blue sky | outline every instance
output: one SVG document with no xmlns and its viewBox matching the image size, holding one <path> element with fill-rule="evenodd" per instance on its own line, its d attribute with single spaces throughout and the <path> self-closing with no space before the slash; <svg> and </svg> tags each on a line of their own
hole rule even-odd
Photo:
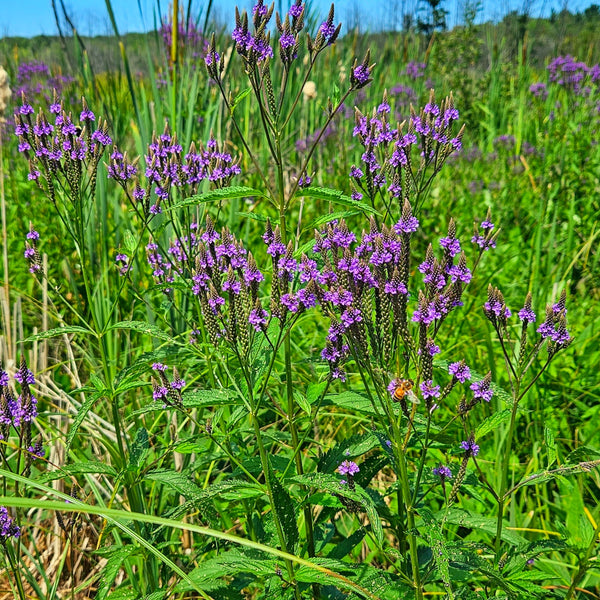
<svg viewBox="0 0 600 600">
<path fill-rule="evenodd" d="M 31 36 L 43 34 L 52 35 L 57 32 L 50 0 L 0 0 L 0 36 Z M 367 24 L 368 29 L 383 29 L 393 14 L 400 14 L 403 6 L 413 11 L 420 0 L 339 0 L 335 3 L 337 19 L 347 26 L 356 23 L 357 15 L 361 16 L 361 24 Z M 153 29 L 154 18 L 159 6 L 163 15 L 168 9 L 170 0 L 111 0 L 117 21 L 122 32 Z M 509 10 L 529 5 L 532 17 L 548 15 L 553 6 L 558 11 L 566 4 L 570 11 L 578 11 L 592 4 L 594 0 L 508 0 L 482 0 L 483 8 L 478 20 L 503 17 Z M 63 0 L 81 34 L 105 34 L 111 32 L 104 0 Z M 214 0 L 213 9 L 224 23 L 233 23 L 234 7 L 249 8 L 253 2 L 249 0 Z M 449 24 L 454 24 L 465 0 L 445 0 L 443 5 L 449 13 Z M 312 0 L 313 6 L 325 15 L 331 3 L 330 0 Z M 277 10 L 281 4 L 285 10 L 289 6 L 289 0 L 275 0 Z M 208 3 L 196 0 L 193 4 L 198 10 Z M 180 0 L 180 5 L 187 6 L 187 0 Z"/>
</svg>

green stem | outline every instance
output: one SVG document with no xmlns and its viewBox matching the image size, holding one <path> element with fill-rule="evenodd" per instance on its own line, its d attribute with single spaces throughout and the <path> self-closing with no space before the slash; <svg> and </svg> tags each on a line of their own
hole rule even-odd
<svg viewBox="0 0 600 600">
<path fill-rule="evenodd" d="M 514 397 L 508 434 L 506 439 L 505 444 L 501 467 L 501 474 L 500 487 L 498 495 L 498 511 L 495 544 L 496 563 L 500 557 L 501 538 L 503 523 L 504 511 L 506 500 L 506 494 L 508 487 L 508 472 L 513 439 L 514 435 L 518 408 L 520 381 L 518 378 L 515 382 Z"/>
<path fill-rule="evenodd" d="M 13 573 L 18 590 L 19 594 L 19 598 L 22 600 L 26 600 L 27 598 L 20 575 L 13 554 L 14 551 L 11 545 L 3 542 L 2 546 L 3 546 L 6 552 L 5 553 L 9 562 L 10 568 Z"/>
<path fill-rule="evenodd" d="M 586 573 L 588 566 L 588 562 L 591 558 L 597 543 L 600 532 L 600 511 L 596 511 L 596 521 L 597 523 L 584 557 L 580 560 L 578 569 L 565 596 L 565 600 L 570 600 L 573 596 L 574 592 Z"/>
<path fill-rule="evenodd" d="M 284 552 L 288 552 L 284 531 L 275 507 L 275 502 L 271 476 L 272 472 L 267 453 L 263 443 L 262 436 L 258 419 L 255 413 L 251 411 L 251 418 L 259 451 L 263 470 L 265 477 L 270 504 L 281 548 Z M 286 567 L 290 581 L 293 583 L 295 579 L 294 568 L 293 564 L 290 560 L 286 559 Z M 299 591 L 295 585 L 295 600 L 300 600 Z"/>
<path fill-rule="evenodd" d="M 414 533 L 415 529 L 415 525 L 414 504 L 410 492 L 410 486 L 406 461 L 404 453 L 399 444 L 401 440 L 401 434 L 399 429 L 395 423 L 393 424 L 396 436 L 396 444 L 394 445 L 399 478 L 406 515 L 407 525 L 407 535 L 411 560 L 413 583 L 415 590 L 417 600 L 423 600 L 423 592 L 420 575 L 417 547 L 417 540 Z"/>
</svg>

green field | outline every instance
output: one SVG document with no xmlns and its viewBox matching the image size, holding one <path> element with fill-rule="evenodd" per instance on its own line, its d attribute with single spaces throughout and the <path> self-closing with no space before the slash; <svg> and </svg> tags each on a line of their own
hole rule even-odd
<svg viewBox="0 0 600 600">
<path fill-rule="evenodd" d="M 170 598 L 257 599 L 600 598 L 600 409 L 599 346 L 600 78 L 597 7 L 538 20 L 512 12 L 499 23 L 474 24 L 474 15 L 452 31 L 359 33 L 298 3 L 279 18 L 260 2 L 254 15 L 238 14 L 233 32 L 210 21 L 210 11 L 190 23 L 145 34 L 0 40 L 0 110 L 0 185 L 3 237 L 0 337 L 0 598 L 159 600 Z"/>
</svg>

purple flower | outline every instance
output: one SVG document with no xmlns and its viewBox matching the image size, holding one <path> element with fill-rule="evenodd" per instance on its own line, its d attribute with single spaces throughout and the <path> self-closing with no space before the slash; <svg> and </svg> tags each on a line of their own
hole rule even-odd
<svg viewBox="0 0 600 600">
<path fill-rule="evenodd" d="M 184 380 L 180 378 L 174 378 L 170 385 L 171 385 L 171 388 L 176 390 L 180 390 L 184 388 L 186 384 L 185 380 Z"/>
<path fill-rule="evenodd" d="M 394 281 L 390 281 L 385 283 L 384 288 L 384 292 L 387 294 L 394 295 L 394 296 L 399 294 L 403 295 L 407 295 L 408 291 L 404 283 L 400 282 L 395 283 Z"/>
<path fill-rule="evenodd" d="M 115 260 L 116 266 L 119 267 L 119 274 L 122 276 L 126 274 L 129 270 L 130 266 L 128 263 L 129 257 L 125 254 L 121 253 L 117 253 Z"/>
<path fill-rule="evenodd" d="M 257 307 L 252 310 L 249 315 L 249 323 L 253 326 L 256 331 L 260 331 L 267 325 L 269 316 L 266 310 L 262 309 L 262 307 Z"/>
<path fill-rule="evenodd" d="M 286 246 L 280 241 L 276 241 L 274 240 L 268 245 L 267 252 L 269 254 L 275 258 L 275 257 L 283 255 L 286 253 Z"/>
<path fill-rule="evenodd" d="M 440 385 L 434 385 L 432 380 L 428 380 L 420 383 L 420 388 L 421 392 L 424 399 L 431 398 L 440 398 Z"/>
<path fill-rule="evenodd" d="M 448 368 L 449 373 L 459 381 L 463 383 L 471 378 L 471 373 L 469 367 L 462 361 L 459 362 L 451 363 Z"/>
<path fill-rule="evenodd" d="M 453 265 L 449 268 L 447 272 L 450 276 L 453 283 L 459 281 L 466 284 L 470 282 L 472 278 L 472 274 L 469 268 L 464 265 L 459 264 L 457 265 Z"/>
<path fill-rule="evenodd" d="M 345 460 L 339 466 L 337 470 L 342 475 L 348 475 L 351 477 L 358 473 L 360 470 L 359 466 L 355 462 L 351 461 Z"/>
<path fill-rule="evenodd" d="M 167 398 L 168 394 L 168 388 L 165 386 L 155 385 L 153 388 L 153 398 L 155 401 Z"/>
<path fill-rule="evenodd" d="M 496 317 L 509 318 L 512 314 L 505 304 L 496 299 L 492 299 L 491 301 L 486 301 L 484 304 L 484 312 L 488 318 L 495 316 Z"/>
<path fill-rule="evenodd" d="M 319 27 L 319 31 L 324 37 L 327 44 L 333 43 L 329 40 L 331 40 L 334 35 L 336 28 L 333 23 L 328 21 L 324 21 Z"/>
<path fill-rule="evenodd" d="M 3 544 L 11 537 L 17 539 L 20 535 L 20 527 L 15 524 L 14 519 L 9 516 L 7 508 L 3 506 L 0 506 L 0 543 Z"/>
<path fill-rule="evenodd" d="M 284 32 L 281 36 L 279 42 L 282 49 L 293 47 L 295 43 L 296 42 L 295 37 L 291 32 Z"/>
<path fill-rule="evenodd" d="M 417 218 L 411 215 L 411 216 L 405 218 L 403 215 L 399 222 L 394 225 L 394 229 L 397 234 L 406 233 L 412 233 L 416 232 L 419 226 L 419 222 Z"/>
<path fill-rule="evenodd" d="M 356 166 L 354 164 L 351 168 L 350 173 L 350 177 L 352 177 L 356 179 L 358 179 L 362 178 L 364 174 L 362 170 Z"/>
<path fill-rule="evenodd" d="M 34 110 L 32 106 L 30 104 L 24 103 L 20 106 L 19 106 L 17 110 L 20 115 L 34 114 Z"/>
<path fill-rule="evenodd" d="M 453 237 L 445 237 L 440 239 L 440 246 L 448 252 L 449 256 L 453 257 L 460 253 L 461 249 L 460 242 L 457 238 Z"/>
<path fill-rule="evenodd" d="M 452 473 L 449 467 L 444 465 L 440 465 L 440 466 L 435 468 L 432 470 L 433 474 L 439 476 L 441 480 L 448 479 L 452 478 Z"/>
<path fill-rule="evenodd" d="M 23 365 L 21 366 L 14 375 L 14 379 L 22 385 L 24 384 L 33 385 L 35 384 L 35 378 L 33 372 Z"/>
<path fill-rule="evenodd" d="M 521 321 L 525 323 L 532 323 L 536 321 L 536 315 L 531 306 L 526 305 L 518 312 L 518 316 Z"/>
<path fill-rule="evenodd" d="M 367 82 L 369 78 L 370 74 L 369 68 L 366 66 L 361 64 L 354 68 L 352 72 L 352 75 L 354 79 L 359 86 L 364 86 Z"/>
<path fill-rule="evenodd" d="M 423 76 L 426 65 L 425 63 L 411 61 L 408 62 L 405 70 L 405 74 L 409 77 L 413 79 L 417 79 Z"/>
<path fill-rule="evenodd" d="M 167 365 L 157 362 L 156 362 L 152 364 L 152 369 L 159 372 L 164 372 L 168 369 Z"/>
<path fill-rule="evenodd" d="M 263 0 L 259 0 L 253 7 L 252 10 L 252 14 L 255 16 L 263 17 L 267 15 L 268 11 L 268 7 L 264 5 Z"/>
<path fill-rule="evenodd" d="M 461 447 L 465 452 L 468 457 L 474 457 L 478 454 L 480 449 L 478 445 L 474 441 L 472 438 L 461 442 Z"/>
<path fill-rule="evenodd" d="M 494 393 L 490 386 L 491 380 L 491 374 L 489 373 L 481 380 L 475 382 L 471 384 L 470 388 L 473 392 L 475 398 L 479 398 L 489 402 L 493 396 Z"/>
<path fill-rule="evenodd" d="M 302 175 L 299 179 L 298 181 L 298 185 L 300 188 L 304 188 L 308 187 L 312 183 L 312 179 L 310 176 L 306 175 Z"/>
<path fill-rule="evenodd" d="M 88 108 L 85 108 L 80 114 L 79 118 L 80 122 L 89 121 L 95 121 L 95 116 L 93 112 Z"/>
<path fill-rule="evenodd" d="M 91 140 L 99 142 L 103 146 L 107 146 L 111 144 L 112 140 L 109 135 L 105 132 L 101 130 L 97 130 L 92 133 Z"/>
<path fill-rule="evenodd" d="M 304 8 L 302 4 L 300 3 L 296 3 L 291 6 L 288 12 L 289 15 L 294 18 L 298 18 L 302 15 Z"/>
</svg>

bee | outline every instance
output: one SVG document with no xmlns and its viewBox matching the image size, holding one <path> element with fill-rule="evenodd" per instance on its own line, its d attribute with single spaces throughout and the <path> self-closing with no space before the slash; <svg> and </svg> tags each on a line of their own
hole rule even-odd
<svg viewBox="0 0 600 600">
<path fill-rule="evenodd" d="M 410 379 L 398 379 L 397 384 L 392 395 L 393 399 L 398 402 L 404 403 L 407 399 L 414 404 L 418 404 L 419 400 L 416 395 L 413 391 L 414 381 Z"/>
</svg>

